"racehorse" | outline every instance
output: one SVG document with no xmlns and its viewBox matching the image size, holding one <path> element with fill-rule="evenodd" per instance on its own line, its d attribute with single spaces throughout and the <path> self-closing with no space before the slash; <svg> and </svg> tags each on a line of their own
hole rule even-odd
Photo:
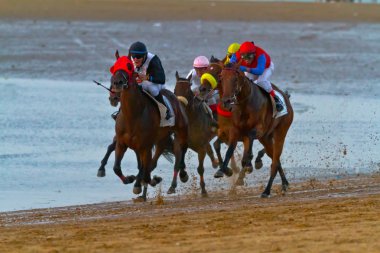
<svg viewBox="0 0 380 253">
<path fill-rule="evenodd" d="M 204 159 L 207 154 L 211 160 L 213 168 L 215 168 L 219 165 L 219 160 L 215 159 L 213 151 L 209 143 L 217 134 L 212 130 L 211 119 L 204 107 L 204 106 L 208 106 L 195 96 L 191 88 L 191 76 L 184 78 L 179 77 L 178 72 L 176 72 L 176 83 L 174 93 L 180 101 L 184 104 L 186 113 L 189 121 L 189 131 L 188 146 L 198 154 L 198 166 L 197 170 L 200 177 L 200 183 L 202 196 L 207 196 L 207 192 L 205 188 L 205 184 L 203 176 L 204 172 Z"/>
<path fill-rule="evenodd" d="M 156 146 L 156 155 L 161 154 L 167 141 L 168 136 L 174 134 L 173 145 L 173 151 L 175 158 L 174 173 L 171 188 L 176 188 L 177 184 L 177 176 L 179 171 L 181 181 L 185 182 L 189 179 L 185 168 L 184 157 L 187 150 L 188 128 L 188 120 L 186 114 L 180 105 L 175 95 L 168 90 L 164 89 L 160 91 L 169 101 L 173 109 L 173 113 L 175 118 L 174 126 L 160 127 L 160 113 L 155 101 L 153 101 L 152 97 L 146 94 L 136 80 L 136 73 L 129 74 L 123 69 L 118 69 L 113 74 L 111 78 L 111 83 L 115 86 L 115 90 L 121 92 L 120 103 L 121 101 L 121 109 L 116 121 L 116 141 L 114 171 L 117 176 L 125 183 L 131 183 L 133 176 L 125 177 L 121 170 L 121 160 L 128 147 L 135 151 L 138 160 L 139 170 L 134 187 L 133 191 L 136 195 L 142 192 L 141 185 L 148 185 L 154 186 L 162 180 L 159 176 L 151 178 L 151 171 L 155 166 L 154 162 L 155 158 L 152 159 L 152 147 Z M 143 195 L 144 200 L 147 198 L 145 189 Z M 131 69 L 132 66 L 127 63 L 127 68 Z"/>
<path fill-rule="evenodd" d="M 105 155 L 101 161 L 101 164 L 98 170 L 97 176 L 100 177 L 105 177 L 106 173 L 105 170 L 105 166 L 107 163 L 110 156 L 115 149 L 116 145 L 116 137 L 115 135 L 112 142 L 107 148 L 107 150 Z M 107 90 L 111 91 L 109 93 L 109 101 L 112 107 L 117 107 L 120 101 L 120 98 L 121 92 L 116 92 L 115 88 L 113 84 L 111 84 L 110 88 Z M 172 160 L 173 152 L 172 141 L 170 137 L 168 135 L 167 140 L 162 155 L 171 163 L 173 163 L 173 158 Z M 152 170 L 156 167 L 157 161 L 159 157 L 161 154 L 157 153 L 155 153 L 153 160 L 154 168 L 153 166 Z M 120 113 L 117 111 L 111 115 L 114 120 L 116 121 L 117 114 Z M 118 57 L 118 51 L 115 56 Z M 98 85 L 102 85 L 100 83 L 96 82 Z M 137 156 L 137 161 L 139 161 L 138 157 Z"/>
<path fill-rule="evenodd" d="M 201 98 L 206 99 L 208 95 L 214 90 L 218 90 L 221 97 L 223 93 L 220 83 L 219 77 L 222 70 L 224 66 L 224 60 L 221 61 L 216 58 L 212 56 L 210 60 L 210 64 L 206 71 L 207 75 L 202 77 L 202 84 L 200 88 L 200 94 Z M 213 144 L 217 154 L 222 167 L 223 158 L 220 151 L 221 143 L 228 143 L 228 136 L 230 129 L 232 126 L 232 118 L 231 120 L 232 113 L 224 110 L 218 104 L 218 112 L 217 116 L 219 128 L 218 133 L 218 138 Z M 252 173 L 252 166 L 251 161 L 253 157 L 251 152 L 249 156 L 242 160 L 242 165 L 243 169 L 240 171 L 239 176 L 236 182 L 237 185 L 243 185 L 244 181 L 245 173 Z M 258 152 L 255 162 L 255 168 L 259 169 L 263 166 L 262 159 L 265 153 L 264 149 Z M 231 157 L 233 160 L 234 156 Z"/>
<path fill-rule="evenodd" d="M 230 129 L 228 141 L 229 145 L 222 168 L 215 173 L 215 177 L 222 177 L 224 173 L 228 176 L 230 174 L 226 165 L 232 153 L 236 146 L 238 140 L 244 139 L 244 157 L 248 156 L 249 151 L 252 147 L 253 139 L 257 139 L 263 144 L 265 151 L 272 160 L 270 178 L 264 191 L 260 196 L 269 198 L 272 184 L 277 172 L 279 172 L 282 180 L 282 190 L 286 191 L 289 185 L 282 168 L 280 160 L 286 135 L 293 121 L 293 110 L 288 96 L 274 85 L 273 88 L 282 94 L 288 113 L 278 118 L 273 117 L 273 108 L 268 94 L 246 77 L 243 72 L 239 70 L 239 64 L 228 64 L 221 70 L 220 79 L 222 89 L 221 102 L 223 108 L 232 112 L 233 127 Z"/>
</svg>

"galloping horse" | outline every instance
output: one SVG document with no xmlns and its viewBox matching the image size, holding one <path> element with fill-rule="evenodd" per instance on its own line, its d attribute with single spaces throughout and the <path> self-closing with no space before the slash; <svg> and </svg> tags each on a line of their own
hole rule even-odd
<svg viewBox="0 0 380 253">
<path fill-rule="evenodd" d="M 98 170 L 97 176 L 100 177 L 105 177 L 106 174 L 105 169 L 105 165 L 106 165 L 111 154 L 115 149 L 116 145 L 116 137 L 115 135 L 112 142 L 107 148 L 107 149 L 106 153 L 101 161 L 101 164 Z M 113 84 L 112 83 L 109 89 L 108 89 L 110 92 L 109 99 L 111 106 L 116 107 L 117 107 L 120 101 L 120 99 L 121 91 L 116 92 L 115 88 Z M 168 136 L 166 142 L 165 147 L 162 154 L 170 163 L 173 163 L 173 158 L 172 160 L 173 152 L 173 148 L 172 141 L 170 136 Z M 156 150 L 155 156 L 154 156 L 153 160 L 153 164 L 156 165 L 158 159 L 161 154 L 160 154 L 156 152 L 161 150 Z M 118 111 L 116 111 L 116 112 L 112 114 L 112 118 L 116 121 L 116 116 L 117 118 Z M 119 57 L 118 52 L 115 53 L 117 54 L 115 54 L 117 58 Z M 97 82 L 94 82 L 99 85 L 103 85 Z M 137 156 L 137 160 L 139 163 L 139 160 Z M 156 166 L 155 166 L 151 169 L 153 170 Z"/>
<path fill-rule="evenodd" d="M 180 179 L 185 182 L 189 179 L 185 168 L 184 157 L 187 149 L 188 129 L 188 120 L 186 114 L 180 105 L 175 95 L 171 92 L 165 89 L 160 92 L 170 101 L 175 118 L 175 122 L 174 126 L 160 127 L 160 121 L 161 121 L 159 109 L 153 99 L 145 93 L 136 81 L 136 72 L 130 76 L 124 69 L 117 69 L 112 76 L 111 82 L 115 87 L 116 91 L 121 91 L 121 109 L 116 121 L 116 142 L 114 172 L 124 182 L 130 183 L 129 178 L 124 176 L 121 170 L 121 161 L 125 152 L 128 147 L 135 151 L 138 158 L 139 170 L 134 187 L 133 192 L 136 194 L 142 193 L 141 184 L 154 186 L 163 179 L 156 177 L 151 178 L 151 171 L 155 166 L 154 162 L 155 158 L 152 159 L 152 147 L 156 146 L 156 154 L 161 154 L 168 136 L 174 133 L 173 150 L 175 157 L 174 173 L 171 188 L 175 188 L 177 184 L 177 175 L 180 170 Z M 127 63 L 127 68 L 132 69 L 131 63 Z M 146 192 L 144 189 L 143 198 L 146 199 Z"/>
<path fill-rule="evenodd" d="M 220 177 L 224 174 L 228 175 L 228 169 L 225 165 L 228 161 L 239 139 L 244 139 L 244 156 L 248 156 L 248 152 L 252 147 L 253 139 L 257 139 L 263 144 L 265 151 L 272 160 L 270 178 L 264 192 L 260 195 L 263 197 L 269 197 L 272 184 L 277 172 L 279 172 L 282 180 L 282 190 L 286 191 L 289 185 L 282 168 L 280 160 L 286 135 L 289 128 L 293 120 L 293 110 L 289 100 L 288 96 L 273 85 L 274 89 L 282 94 L 287 108 L 288 113 L 278 118 L 273 118 L 273 108 L 268 94 L 256 85 L 251 82 L 239 69 L 239 64 L 228 64 L 223 69 L 220 75 L 220 79 L 222 88 L 222 96 L 221 100 L 223 108 L 232 112 L 233 126 L 229 134 L 229 147 L 227 151 L 223 167 L 216 172 L 215 177 Z"/>
<path fill-rule="evenodd" d="M 178 72 L 176 72 L 176 83 L 174 93 L 177 97 L 184 105 L 189 121 L 189 131 L 188 146 L 198 154 L 198 166 L 197 170 L 200 177 L 201 194 L 205 197 L 207 193 L 203 176 L 204 172 L 204 159 L 207 154 L 211 160 L 212 164 L 215 169 L 218 166 L 219 162 L 215 157 L 212 149 L 209 143 L 216 135 L 216 133 L 212 131 L 211 121 L 210 117 L 204 108 L 204 103 L 195 96 L 191 88 L 191 75 L 188 79 L 179 77 Z"/>
<path fill-rule="evenodd" d="M 205 98 L 214 90 L 218 90 L 221 97 L 223 93 L 220 83 L 219 77 L 222 70 L 224 66 L 224 60 L 220 61 L 212 56 L 210 62 L 210 64 L 206 72 L 208 76 L 204 76 L 202 79 L 202 84 L 200 88 L 200 97 Z M 218 138 L 213 144 L 222 167 L 222 159 L 220 150 L 221 148 L 221 143 L 228 143 L 228 136 L 230 129 L 232 126 L 231 112 L 225 111 L 218 104 L 218 114 L 217 116 L 219 128 L 218 133 Z M 251 162 L 253 155 L 249 154 L 251 155 L 242 160 L 242 164 L 243 170 L 240 171 L 239 176 L 236 183 L 238 185 L 243 185 L 244 181 L 245 173 L 252 173 L 252 166 Z M 263 166 L 262 159 L 265 153 L 263 148 L 260 152 L 259 150 L 257 157 L 255 161 L 255 168 L 259 169 Z M 230 158 L 234 159 L 234 155 Z M 242 139 L 238 141 L 243 141 Z"/>
</svg>

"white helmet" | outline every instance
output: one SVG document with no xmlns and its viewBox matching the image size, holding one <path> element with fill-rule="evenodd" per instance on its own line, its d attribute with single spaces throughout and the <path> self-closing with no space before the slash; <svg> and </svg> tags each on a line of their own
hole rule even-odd
<svg viewBox="0 0 380 253">
<path fill-rule="evenodd" d="M 195 58 L 193 63 L 193 67 L 197 68 L 201 68 L 208 67 L 209 65 L 209 59 L 208 61 L 207 57 L 203 56 L 199 56 Z"/>
</svg>

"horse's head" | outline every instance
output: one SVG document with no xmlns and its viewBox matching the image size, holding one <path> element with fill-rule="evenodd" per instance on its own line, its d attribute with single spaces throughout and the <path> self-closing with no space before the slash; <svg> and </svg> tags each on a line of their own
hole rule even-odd
<svg viewBox="0 0 380 253">
<path fill-rule="evenodd" d="M 222 90 L 221 98 L 222 106 L 225 109 L 231 111 L 233 105 L 238 103 L 238 96 L 240 95 L 245 76 L 244 76 L 243 72 L 241 72 L 239 68 L 239 64 L 234 64 L 228 63 L 222 70 L 220 75 L 220 79 Z"/>
<path fill-rule="evenodd" d="M 207 99 L 212 90 L 220 89 L 219 84 L 219 77 L 221 72 L 223 68 L 223 62 L 220 61 L 215 58 L 212 57 L 210 62 L 211 62 L 206 71 L 202 76 L 201 79 L 201 85 L 199 89 L 200 93 L 200 97 L 203 99 Z"/>
<path fill-rule="evenodd" d="M 111 74 L 112 72 L 111 83 L 111 90 L 116 94 L 120 94 L 123 89 L 127 89 L 132 85 L 136 83 L 136 77 L 134 71 L 134 67 L 132 61 L 126 56 L 125 56 L 120 57 L 117 50 L 115 55 L 117 60 L 116 61 L 112 67 L 110 69 Z"/>
<path fill-rule="evenodd" d="M 190 99 L 194 97 L 194 95 L 192 91 L 191 86 L 192 85 L 191 80 L 192 76 L 191 75 L 187 78 L 183 78 L 179 77 L 179 75 L 177 71 L 176 72 L 176 84 L 174 89 L 174 93 L 180 101 L 184 103 L 186 105 L 188 104 Z"/>
</svg>

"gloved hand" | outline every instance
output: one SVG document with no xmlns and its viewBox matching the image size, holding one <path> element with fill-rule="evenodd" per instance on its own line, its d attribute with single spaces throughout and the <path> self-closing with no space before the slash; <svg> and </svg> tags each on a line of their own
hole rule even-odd
<svg viewBox="0 0 380 253">
<path fill-rule="evenodd" d="M 232 54 L 232 55 L 229 62 L 232 63 L 236 63 L 237 62 L 236 55 L 237 54 Z"/>
<path fill-rule="evenodd" d="M 243 66 L 241 66 L 239 67 L 241 71 L 246 72 L 248 72 L 247 67 Z"/>
</svg>

